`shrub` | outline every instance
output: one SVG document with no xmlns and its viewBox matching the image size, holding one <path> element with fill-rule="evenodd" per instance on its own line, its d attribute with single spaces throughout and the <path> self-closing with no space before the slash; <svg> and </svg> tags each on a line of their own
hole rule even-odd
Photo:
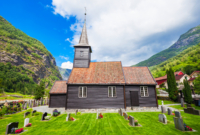
<svg viewBox="0 0 200 135">
<path fill-rule="evenodd" d="M 138 127 L 138 121 L 136 120 L 134 122 L 136 127 L 137 125 Z"/>
</svg>

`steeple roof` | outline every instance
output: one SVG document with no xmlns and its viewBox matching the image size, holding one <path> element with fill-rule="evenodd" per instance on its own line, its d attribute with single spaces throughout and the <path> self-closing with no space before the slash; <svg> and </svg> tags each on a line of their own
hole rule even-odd
<svg viewBox="0 0 200 135">
<path fill-rule="evenodd" d="M 75 44 L 74 47 L 80 47 L 78 46 L 89 47 L 90 48 L 90 52 L 92 52 L 91 46 L 90 46 L 88 42 L 87 31 L 86 26 L 86 22 L 85 22 L 83 27 L 79 42 L 76 46 Z"/>
</svg>

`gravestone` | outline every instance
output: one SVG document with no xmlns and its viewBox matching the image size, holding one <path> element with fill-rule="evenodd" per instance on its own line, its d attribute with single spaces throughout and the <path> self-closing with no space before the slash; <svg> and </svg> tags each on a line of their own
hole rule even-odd
<svg viewBox="0 0 200 135">
<path fill-rule="evenodd" d="M 172 109 L 168 108 L 168 115 L 172 115 Z"/>
<path fill-rule="evenodd" d="M 99 117 L 98 118 L 99 114 L 97 110 L 97 115 L 96 119 L 100 118 Z"/>
<path fill-rule="evenodd" d="M 177 129 L 183 131 L 185 131 L 183 120 L 180 113 L 181 112 L 175 111 L 175 117 L 173 117 L 176 130 Z"/>
<path fill-rule="evenodd" d="M 30 112 L 26 112 L 25 114 L 24 112 L 24 119 L 28 114 L 29 116 Z"/>
<path fill-rule="evenodd" d="M 22 109 L 24 109 L 24 105 L 25 106 L 23 101 L 22 105 Z"/>
<path fill-rule="evenodd" d="M 77 116 L 78 110 L 78 108 L 75 113 Z"/>
<path fill-rule="evenodd" d="M 128 120 L 128 115 L 125 111 L 124 113 L 124 119 L 127 120 Z"/>
<path fill-rule="evenodd" d="M 184 107 L 184 100 L 185 99 L 181 98 L 181 107 Z"/>
<path fill-rule="evenodd" d="M 43 113 L 41 121 L 42 119 L 42 121 L 45 120 L 46 115 L 47 117 L 47 112 Z"/>
<path fill-rule="evenodd" d="M 200 110 L 196 110 L 195 108 L 191 107 L 186 107 L 188 108 L 184 108 L 184 112 L 187 113 L 196 115 L 200 115 Z"/>
<path fill-rule="evenodd" d="M 24 107 L 24 108 L 22 109 L 27 110 L 27 102 L 25 102 Z"/>
<path fill-rule="evenodd" d="M 123 116 L 123 112 L 121 107 L 120 110 L 120 115 Z"/>
<path fill-rule="evenodd" d="M 13 123 L 9 123 L 6 128 L 6 135 L 9 134 L 13 133 L 12 132 L 13 127 L 14 128 L 18 128 L 18 126 L 19 122 L 11 122 Z"/>
<path fill-rule="evenodd" d="M 69 121 L 69 119 L 71 115 L 71 113 L 68 113 L 67 118 L 66 116 L 66 121 Z"/>
<path fill-rule="evenodd" d="M 32 117 L 33 115 L 33 114 L 37 112 L 38 111 L 34 110 L 32 112 Z"/>
<path fill-rule="evenodd" d="M 26 126 L 29 122 L 29 118 L 26 118 L 24 121 L 24 127 L 26 127 Z"/>
<path fill-rule="evenodd" d="M 161 106 L 161 111 L 162 113 L 166 113 L 166 108 L 163 106 Z"/>
<path fill-rule="evenodd" d="M 159 114 L 159 121 L 165 124 L 167 124 L 167 119 L 165 115 L 166 114 Z"/>
<path fill-rule="evenodd" d="M 135 125 L 134 121 L 134 117 L 130 116 L 129 117 L 129 124 L 134 127 Z"/>
</svg>

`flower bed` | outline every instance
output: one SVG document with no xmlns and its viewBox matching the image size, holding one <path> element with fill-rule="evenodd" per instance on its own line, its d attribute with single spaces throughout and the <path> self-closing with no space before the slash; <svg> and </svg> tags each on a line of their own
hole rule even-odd
<svg viewBox="0 0 200 135">
<path fill-rule="evenodd" d="M 21 128 L 14 131 L 16 132 L 14 133 L 18 134 L 22 132 L 23 132 L 23 128 Z"/>
<path fill-rule="evenodd" d="M 74 121 L 75 120 L 72 116 L 71 118 L 70 116 L 69 121 Z"/>
<path fill-rule="evenodd" d="M 103 118 L 103 115 L 100 113 L 98 117 L 101 118 Z"/>
</svg>

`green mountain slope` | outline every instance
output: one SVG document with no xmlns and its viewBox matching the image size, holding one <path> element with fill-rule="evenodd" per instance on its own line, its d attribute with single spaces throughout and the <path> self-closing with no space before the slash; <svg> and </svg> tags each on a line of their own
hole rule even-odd
<svg viewBox="0 0 200 135">
<path fill-rule="evenodd" d="M 149 68 L 151 72 L 155 78 L 157 77 L 164 76 L 166 74 L 166 70 L 171 66 L 174 71 L 180 71 L 180 70 L 189 75 L 194 71 L 196 70 L 200 70 L 200 42 L 199 44 L 188 48 L 176 56 L 165 61 L 158 65 L 154 66 L 153 66 Z"/>
<path fill-rule="evenodd" d="M 64 80 L 68 80 L 69 76 L 71 72 L 71 69 L 64 69 L 60 67 L 58 67 L 60 73 L 63 79 Z"/>
<path fill-rule="evenodd" d="M 170 47 L 169 48 L 162 51 L 154 55 L 148 59 L 139 63 L 133 66 L 148 66 L 148 67 L 152 66 L 157 65 L 168 59 L 173 57 L 181 53 L 181 52 L 189 47 L 190 47 L 199 43 L 200 41 L 200 25 L 198 25 L 198 26 L 191 29 L 187 32 L 185 34 L 181 35 L 177 42 L 175 43 Z"/>
<path fill-rule="evenodd" d="M 0 16 L 0 72 L 0 79 L 3 79 L 2 83 L 4 87 L 5 91 L 20 91 L 21 88 L 21 91 L 27 91 L 29 94 L 32 88 L 33 88 L 42 80 L 46 82 L 46 87 L 51 87 L 54 81 L 62 79 L 56 64 L 55 60 L 52 55 L 45 47 L 41 42 L 35 39 L 30 37 L 20 30 L 11 25 L 10 23 Z"/>
</svg>

